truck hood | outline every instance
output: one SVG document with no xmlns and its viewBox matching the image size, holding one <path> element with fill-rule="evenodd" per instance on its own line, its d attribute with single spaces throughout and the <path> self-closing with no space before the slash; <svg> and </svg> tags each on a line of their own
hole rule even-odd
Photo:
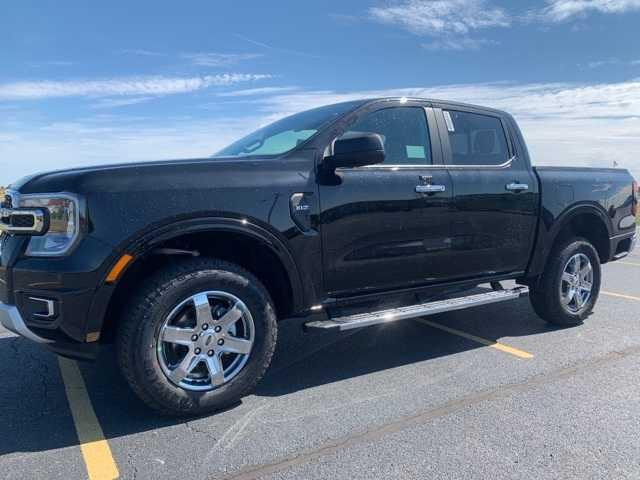
<svg viewBox="0 0 640 480">
<path fill-rule="evenodd" d="M 37 193 L 73 192 L 80 193 L 87 191 L 108 191 L 115 192 L 139 189 L 148 190 L 169 189 L 192 186 L 197 189 L 199 179 L 207 179 L 207 186 L 211 188 L 211 182 L 222 177 L 228 178 L 230 174 L 237 174 L 243 171 L 253 169 L 274 157 L 252 157 L 248 158 L 214 157 L 210 158 L 182 159 L 90 166 L 39 173 L 24 177 L 12 183 L 9 188 L 24 194 Z"/>
</svg>

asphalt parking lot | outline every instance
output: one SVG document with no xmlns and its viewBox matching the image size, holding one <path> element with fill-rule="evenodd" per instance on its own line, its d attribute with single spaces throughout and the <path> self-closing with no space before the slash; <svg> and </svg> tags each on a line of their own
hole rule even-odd
<svg viewBox="0 0 640 480">
<path fill-rule="evenodd" d="M 159 417 L 144 407 L 122 382 L 108 350 L 95 365 L 58 360 L 56 356 L 27 341 L 0 330 L 0 477 L 7 479 L 42 478 L 53 479 L 110 478 L 117 474 L 124 479 L 232 479 L 533 478 L 640 478 L 640 252 L 604 267 L 603 293 L 594 313 L 583 326 L 565 329 L 551 328 L 535 316 L 526 299 L 441 315 L 360 330 L 346 335 L 304 335 L 297 323 L 283 323 L 273 367 L 254 394 L 226 412 L 187 421 Z"/>
</svg>

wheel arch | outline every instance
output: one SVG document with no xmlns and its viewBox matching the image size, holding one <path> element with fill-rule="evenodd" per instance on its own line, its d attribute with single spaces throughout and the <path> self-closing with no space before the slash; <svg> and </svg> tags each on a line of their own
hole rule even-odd
<svg viewBox="0 0 640 480">
<path fill-rule="evenodd" d="M 189 254 L 207 256 L 233 262 L 246 269 L 260 279 L 272 296 L 280 319 L 304 308 L 305 297 L 300 274 L 295 262 L 284 241 L 274 232 L 250 220 L 225 217 L 199 217 L 168 223 L 121 244 L 110 262 L 109 271 L 124 254 L 130 255 L 134 258 L 123 270 L 115 282 L 109 283 L 102 281 L 96 293 L 89 318 L 87 335 L 97 335 L 104 341 L 111 340 L 118 321 L 122 305 L 130 295 L 130 288 L 135 288 L 136 283 L 171 262 L 180 261 L 180 256 Z M 251 261 L 234 251 L 237 247 L 249 247 Z M 216 253 L 215 248 L 221 248 Z"/>
<path fill-rule="evenodd" d="M 598 253 L 601 263 L 605 263 L 609 261 L 611 254 L 610 238 L 612 234 L 612 227 L 611 222 L 605 210 L 598 204 L 584 202 L 573 206 L 562 212 L 548 229 L 540 233 L 545 239 L 542 248 L 539 248 L 531 265 L 530 274 L 535 275 L 542 273 L 556 245 L 570 236 L 580 236 L 591 242 Z"/>
</svg>

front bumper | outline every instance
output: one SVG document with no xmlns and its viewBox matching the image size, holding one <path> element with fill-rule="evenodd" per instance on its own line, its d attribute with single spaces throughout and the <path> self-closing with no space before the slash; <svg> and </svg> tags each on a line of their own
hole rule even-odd
<svg viewBox="0 0 640 480">
<path fill-rule="evenodd" d="M 99 347 L 98 343 L 78 343 L 55 331 L 53 338 L 45 338 L 39 335 L 27 326 L 17 307 L 12 305 L 5 304 L 0 302 L 0 322 L 6 329 L 23 337 L 44 346 L 55 353 L 70 358 L 82 360 L 95 360 L 98 354 Z"/>
<path fill-rule="evenodd" d="M 52 343 L 52 340 L 46 339 L 37 335 L 27 327 L 17 307 L 11 305 L 7 305 L 0 302 L 0 324 L 10 331 L 38 343 Z"/>
<path fill-rule="evenodd" d="M 71 256 L 56 259 L 23 257 L 27 238 L 15 236 L 4 239 L 0 253 L 0 323 L 7 329 L 64 356 L 85 359 L 95 359 L 100 345 L 95 341 L 87 342 L 87 333 L 100 330 L 105 313 L 107 302 L 96 303 L 102 298 L 96 291 L 103 275 L 102 264 L 112 253 L 112 248 L 88 235 Z M 50 311 L 50 315 L 43 315 L 43 310 Z M 90 322 L 96 322 L 96 327 Z"/>
</svg>

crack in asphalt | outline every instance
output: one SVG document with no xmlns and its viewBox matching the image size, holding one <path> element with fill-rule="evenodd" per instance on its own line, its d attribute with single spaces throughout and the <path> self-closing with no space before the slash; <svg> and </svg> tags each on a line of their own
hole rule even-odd
<svg viewBox="0 0 640 480">
<path fill-rule="evenodd" d="M 199 428 L 192 424 L 194 422 L 192 421 L 188 421 L 183 424 L 187 429 L 193 433 L 203 434 L 209 436 L 213 433 L 211 431 L 199 429 Z"/>
<path fill-rule="evenodd" d="M 545 384 L 572 377 L 582 372 L 601 367 L 624 358 L 640 354 L 640 346 L 635 346 L 619 351 L 613 351 L 603 356 L 587 362 L 562 368 L 546 373 L 535 375 L 522 382 L 508 384 L 451 401 L 439 407 L 420 412 L 368 430 L 364 432 L 342 438 L 328 443 L 315 449 L 301 452 L 269 464 L 255 465 L 246 467 L 220 478 L 227 480 L 251 480 L 282 471 L 288 468 L 304 464 L 321 457 L 333 454 L 342 450 L 379 439 L 387 435 L 394 433 L 419 425 L 423 425 L 434 419 L 445 416 L 470 406 L 507 397 L 514 394 L 524 392 Z"/>
<path fill-rule="evenodd" d="M 138 475 L 138 468 L 136 465 L 134 458 L 133 451 L 128 449 L 127 454 L 127 463 L 131 469 L 133 474 L 131 478 L 132 480 L 136 480 Z"/>
</svg>

